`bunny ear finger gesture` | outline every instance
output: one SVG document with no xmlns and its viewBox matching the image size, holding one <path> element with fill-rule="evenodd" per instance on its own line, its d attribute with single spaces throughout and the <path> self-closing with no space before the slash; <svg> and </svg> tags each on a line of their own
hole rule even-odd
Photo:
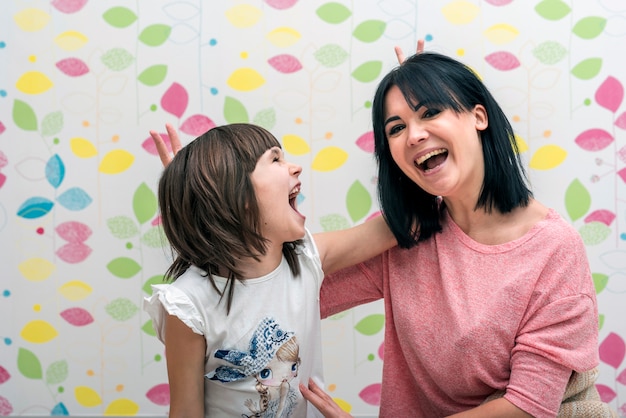
<svg viewBox="0 0 626 418">
<path fill-rule="evenodd" d="M 165 142 L 165 141 L 159 133 L 153 130 L 149 132 L 153 140 L 162 162 L 163 166 L 167 166 L 172 159 L 172 155 L 176 155 L 178 151 L 182 148 L 180 140 L 178 134 L 172 125 L 168 123 L 165 125 L 170 141 L 171 149 L 172 153 L 171 154 Z"/>
<path fill-rule="evenodd" d="M 394 49 L 397 59 L 399 64 L 402 64 L 405 60 L 406 58 L 402 50 L 399 46 L 395 46 Z M 422 53 L 424 50 L 424 40 L 420 38 L 417 42 L 416 50 L 416 54 Z"/>
</svg>

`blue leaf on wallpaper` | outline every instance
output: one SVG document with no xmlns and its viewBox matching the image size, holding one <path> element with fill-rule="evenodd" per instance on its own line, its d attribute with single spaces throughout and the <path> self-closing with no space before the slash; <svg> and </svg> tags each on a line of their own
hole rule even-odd
<svg viewBox="0 0 626 418">
<path fill-rule="evenodd" d="M 35 219 L 41 217 L 45 215 L 51 210 L 55 203 L 46 198 L 40 197 L 31 197 L 22 204 L 18 210 L 17 215 L 23 218 L 28 219 Z"/>
<path fill-rule="evenodd" d="M 58 154 L 54 154 L 48 161 L 46 165 L 45 171 L 46 177 L 48 181 L 55 189 L 60 186 L 64 178 L 65 172 L 65 168 L 63 163 Z"/>
<path fill-rule="evenodd" d="M 75 187 L 69 189 L 60 195 L 57 200 L 62 206 L 70 210 L 77 211 L 81 210 L 87 207 L 92 202 L 92 198 L 80 187 Z"/>
<path fill-rule="evenodd" d="M 51 416 L 69 416 L 69 413 L 65 405 L 61 402 L 54 406 L 54 407 L 51 411 Z"/>
</svg>

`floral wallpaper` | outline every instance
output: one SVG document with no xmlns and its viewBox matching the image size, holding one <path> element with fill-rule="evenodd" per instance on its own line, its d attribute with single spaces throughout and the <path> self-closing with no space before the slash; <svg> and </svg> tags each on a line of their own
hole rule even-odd
<svg viewBox="0 0 626 418">
<path fill-rule="evenodd" d="M 620 0 L 425 0 L 353 1 L 244 0 L 212 2 L 197 0 L 106 1 L 84 0 L 17 0 L 4 4 L 0 22 L 0 218 L 0 415 L 166 415 L 169 402 L 164 350 L 140 304 L 153 283 L 159 283 L 171 257 L 161 229 L 155 191 L 162 166 L 147 131 L 173 123 L 186 143 L 213 126 L 233 122 L 252 122 L 270 129 L 282 143 L 288 159 L 304 166 L 299 206 L 313 232 L 351 227 L 378 213 L 370 109 L 376 82 L 396 64 L 394 45 L 412 53 L 418 38 L 426 39 L 426 49 L 442 52 L 468 63 L 485 81 L 512 120 L 537 198 L 560 212 L 580 233 L 587 247 L 599 304 L 600 376 L 597 386 L 603 399 L 626 417 L 626 97 L 626 3 Z M 377 302 L 323 321 L 326 388 L 343 408 L 356 416 L 377 416 L 383 358 L 383 306 Z"/>
</svg>

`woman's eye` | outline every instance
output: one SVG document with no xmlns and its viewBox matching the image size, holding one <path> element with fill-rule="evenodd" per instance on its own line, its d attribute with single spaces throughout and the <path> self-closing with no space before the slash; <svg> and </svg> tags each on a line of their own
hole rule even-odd
<svg viewBox="0 0 626 418">
<path fill-rule="evenodd" d="M 423 114 L 423 117 L 426 118 L 431 118 L 439 114 L 441 110 L 437 109 L 426 109 Z"/>
<path fill-rule="evenodd" d="M 389 136 L 393 136 L 400 132 L 404 127 L 403 125 L 395 125 L 390 128 L 387 135 Z"/>
</svg>

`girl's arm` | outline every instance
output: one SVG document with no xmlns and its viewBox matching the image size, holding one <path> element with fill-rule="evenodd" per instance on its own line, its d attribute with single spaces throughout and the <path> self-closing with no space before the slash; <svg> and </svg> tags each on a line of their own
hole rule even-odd
<svg viewBox="0 0 626 418">
<path fill-rule="evenodd" d="M 206 347 L 206 343 L 203 336 L 195 333 L 176 316 L 168 315 L 165 324 L 165 343 L 168 377 L 170 389 L 170 405 L 169 418 L 204 418 L 204 367 Z"/>
</svg>

